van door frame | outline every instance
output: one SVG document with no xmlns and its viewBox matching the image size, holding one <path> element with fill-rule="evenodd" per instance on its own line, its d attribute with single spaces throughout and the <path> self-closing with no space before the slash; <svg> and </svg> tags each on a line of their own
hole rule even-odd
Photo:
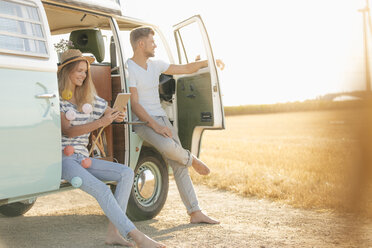
<svg viewBox="0 0 372 248">
<path fill-rule="evenodd" d="M 124 55 L 124 49 L 121 44 L 123 42 L 121 37 L 120 36 L 120 30 L 118 25 L 117 22 L 114 17 L 110 17 L 110 22 L 111 30 L 113 34 L 114 40 L 116 47 L 116 52 L 118 53 L 119 65 L 119 71 L 121 84 L 121 88 L 124 90 L 124 94 L 129 92 L 127 87 L 125 78 L 126 78 L 124 67 L 125 66 Z M 124 136 L 125 142 L 124 163 L 134 169 L 137 162 L 137 158 L 134 164 L 129 162 L 133 162 L 130 158 L 131 154 L 131 147 L 130 143 L 131 141 L 129 124 L 125 124 L 124 127 Z M 131 114 L 131 111 L 129 103 L 127 111 L 128 117 L 126 118 L 130 118 Z"/>
</svg>

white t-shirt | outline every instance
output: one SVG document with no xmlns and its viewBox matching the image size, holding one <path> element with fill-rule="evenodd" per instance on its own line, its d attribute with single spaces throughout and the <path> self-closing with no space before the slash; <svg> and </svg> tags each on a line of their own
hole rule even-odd
<svg viewBox="0 0 372 248">
<path fill-rule="evenodd" d="M 166 112 L 164 110 L 161 106 L 158 88 L 159 86 L 159 77 L 162 72 L 166 71 L 169 67 L 169 63 L 159 60 L 147 60 L 147 70 L 138 65 L 132 60 L 128 58 L 127 62 L 128 68 L 128 75 L 129 87 L 137 87 L 139 105 L 140 104 L 144 108 L 149 115 L 156 116 L 166 116 Z M 133 115 L 134 119 L 139 119 L 134 115 Z"/>
</svg>

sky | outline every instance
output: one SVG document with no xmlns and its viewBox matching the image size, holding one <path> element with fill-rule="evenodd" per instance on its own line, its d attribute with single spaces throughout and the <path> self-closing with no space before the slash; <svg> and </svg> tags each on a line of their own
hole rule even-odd
<svg viewBox="0 0 372 248">
<path fill-rule="evenodd" d="M 123 15 L 134 17 L 149 22 L 157 24 L 170 42 L 171 49 L 175 52 L 175 44 L 173 36 L 172 26 L 194 15 L 200 14 L 208 31 L 215 57 L 223 60 L 226 66 L 224 70 L 219 72 L 224 106 L 255 104 L 268 104 L 282 102 L 302 101 L 308 99 L 313 99 L 323 94 L 365 89 L 365 73 L 363 46 L 363 29 L 362 14 L 357 11 L 365 6 L 365 0 L 228 0 L 189 0 L 185 1 L 169 0 L 150 0 L 132 1 L 122 0 Z"/>
</svg>

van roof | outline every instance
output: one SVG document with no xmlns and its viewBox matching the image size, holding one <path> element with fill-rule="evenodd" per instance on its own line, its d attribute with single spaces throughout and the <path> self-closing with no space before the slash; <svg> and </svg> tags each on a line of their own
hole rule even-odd
<svg viewBox="0 0 372 248">
<path fill-rule="evenodd" d="M 42 2 L 46 3 L 62 5 L 79 8 L 79 9 L 103 12 L 104 13 L 108 13 L 117 15 L 121 15 L 122 14 L 120 5 L 119 0 L 42 0 Z"/>
<path fill-rule="evenodd" d="M 120 5 L 115 2 L 115 0 L 96 1 L 80 0 L 42 0 L 47 16 L 50 30 L 53 35 L 68 33 L 74 30 L 83 29 L 90 29 L 94 28 L 105 29 L 110 29 L 110 24 L 105 16 L 114 16 L 121 30 L 129 30 L 141 26 L 155 26 L 138 19 L 121 15 Z M 109 8 L 115 8 L 116 12 L 113 10 L 109 12 Z M 61 8 L 62 5 L 65 8 Z"/>
</svg>

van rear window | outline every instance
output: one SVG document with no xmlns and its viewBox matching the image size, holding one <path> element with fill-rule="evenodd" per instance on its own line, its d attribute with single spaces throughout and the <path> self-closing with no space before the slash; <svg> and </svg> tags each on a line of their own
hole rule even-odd
<svg viewBox="0 0 372 248">
<path fill-rule="evenodd" d="M 0 0 L 0 52 L 46 57 L 48 56 L 48 52 L 46 38 L 38 8 L 34 3 L 27 1 L 22 1 L 18 0 L 14 1 L 8 0 Z"/>
</svg>

